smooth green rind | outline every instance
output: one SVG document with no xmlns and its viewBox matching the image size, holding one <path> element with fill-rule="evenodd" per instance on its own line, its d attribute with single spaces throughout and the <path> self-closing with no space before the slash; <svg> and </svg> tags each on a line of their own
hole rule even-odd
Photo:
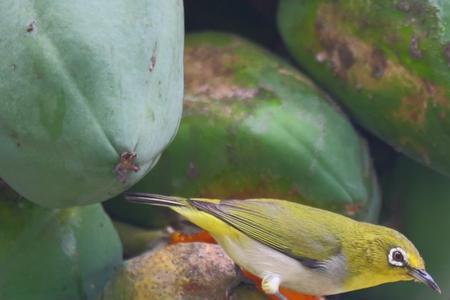
<svg viewBox="0 0 450 300">
<path fill-rule="evenodd" d="M 406 158 L 401 158 L 396 165 L 388 180 L 384 191 L 386 206 L 391 207 L 402 232 L 412 240 L 422 254 L 425 261 L 427 270 L 439 285 L 444 296 L 450 289 L 450 278 L 449 274 L 450 262 L 450 242 L 448 238 L 448 231 L 450 227 L 450 219 L 448 215 L 450 208 L 450 180 L 446 177 L 422 166 Z M 369 300 L 382 299 L 416 300 L 423 299 L 436 300 L 443 299 L 442 295 L 437 294 L 424 285 L 410 282 L 384 286 L 356 293 L 350 299 L 365 299 Z"/>
<path fill-rule="evenodd" d="M 85 300 L 94 299 L 122 261 L 122 250 L 119 238 L 111 222 L 99 204 L 75 208 L 50 210 L 40 207 L 25 200 L 9 189 L 2 187 L 0 193 L 0 299 L 29 300 L 47 300 L 54 299 L 77 300 Z"/>
<path fill-rule="evenodd" d="M 62 1 L 8 0 L 0 2 L 0 94 L 0 176 L 22 195 L 34 202 L 49 207 L 65 207 L 103 201 L 123 191 L 141 178 L 156 162 L 161 152 L 174 136 L 181 116 L 183 83 L 182 55 L 184 39 L 182 0 L 139 0 L 132 3 L 123 0 L 77 1 Z M 122 153 L 135 152 L 137 156 L 133 163 L 140 168 L 138 172 L 131 172 L 124 178 L 113 171 Z"/>
<path fill-rule="evenodd" d="M 384 1 L 324 1 L 281 0 L 278 12 L 278 23 L 280 31 L 288 48 L 303 68 L 323 87 L 340 100 L 360 123 L 396 148 L 411 157 L 445 174 L 450 175 L 450 157 L 448 153 L 450 140 L 450 1 L 418 1 L 414 0 Z"/>
<path fill-rule="evenodd" d="M 231 35 L 215 33 L 204 33 L 189 36 L 186 41 L 185 56 L 185 93 L 183 118 L 177 136 L 153 171 L 131 189 L 135 191 L 162 193 L 176 195 L 242 199 L 254 197 L 268 197 L 292 200 L 332 210 L 362 219 L 376 220 L 380 200 L 376 180 L 365 142 L 359 137 L 345 117 L 324 94 L 303 76 L 278 58 L 247 41 Z M 106 205 L 113 214 L 140 224 L 150 224 L 153 216 L 158 216 L 160 210 L 145 214 L 144 208 L 135 206 L 136 213 L 128 212 L 123 199 L 118 199 Z"/>
</svg>

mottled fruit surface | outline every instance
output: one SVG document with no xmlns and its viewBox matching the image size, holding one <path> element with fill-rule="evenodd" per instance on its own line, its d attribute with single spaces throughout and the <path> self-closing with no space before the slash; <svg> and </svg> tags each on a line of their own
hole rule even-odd
<svg viewBox="0 0 450 300">
<path fill-rule="evenodd" d="M 202 243 L 179 243 L 146 253 L 127 261 L 122 269 L 117 273 L 115 277 L 106 287 L 101 300 L 146 300 L 150 299 L 169 300 L 196 300 L 201 299 L 224 300 L 226 290 L 236 278 L 236 271 L 234 264 L 218 245 Z"/>
<path fill-rule="evenodd" d="M 279 28 L 287 46 L 293 56 L 314 80 L 324 87 L 348 109 L 358 122 L 399 150 L 422 163 L 450 176 L 450 158 L 449 154 L 450 140 L 450 1 L 415 0 L 361 1 L 334 1 L 282 0 L 279 5 L 278 16 Z"/>
</svg>

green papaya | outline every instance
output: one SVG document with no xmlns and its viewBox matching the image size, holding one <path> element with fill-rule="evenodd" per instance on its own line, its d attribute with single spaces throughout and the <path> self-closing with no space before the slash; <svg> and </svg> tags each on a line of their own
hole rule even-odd
<svg viewBox="0 0 450 300">
<path fill-rule="evenodd" d="M 397 162 L 383 191 L 385 202 L 391 213 L 396 219 L 395 223 L 399 224 L 399 229 L 409 237 L 421 252 L 426 263 L 427 271 L 431 274 L 445 294 L 450 290 L 450 277 L 448 271 L 450 267 L 450 240 L 448 240 L 448 230 L 450 226 L 450 219 L 448 215 L 450 208 L 450 179 L 404 157 Z M 425 286 L 410 282 L 378 287 L 356 293 L 349 299 L 360 299 L 373 300 L 384 299 L 417 300 L 422 299 L 437 300 L 442 299 L 442 295 L 435 293 Z"/>
<path fill-rule="evenodd" d="M 57 209 L 47 209 L 36 205 L 22 198 L 10 189 L 3 186 L 0 191 L 0 299 L 29 300 L 86 300 L 95 299 L 100 291 L 122 261 L 122 254 L 121 245 L 117 234 L 111 222 L 99 204 L 73 208 Z"/>
<path fill-rule="evenodd" d="M 178 134 L 153 171 L 131 189 L 135 191 L 150 192 L 186 196 L 229 198 L 271 197 L 296 201 L 332 210 L 361 219 L 375 220 L 380 200 L 375 176 L 365 141 L 360 138 L 344 115 L 323 92 L 319 90 L 306 78 L 283 61 L 248 41 L 232 35 L 216 33 L 203 33 L 187 36 L 185 51 L 185 84 L 184 113 Z M 111 213 L 128 221 L 153 225 L 152 220 L 168 210 L 151 209 L 133 204 L 127 206 L 122 197 L 106 204 Z"/>
<path fill-rule="evenodd" d="M 450 1 L 416 0 L 361 1 L 301 0 L 282 0 L 279 5 L 278 14 L 279 29 L 288 49 L 304 70 L 317 82 L 343 104 L 359 123 L 403 153 L 445 174 L 450 176 L 450 158 L 448 151 L 450 144 L 450 28 Z"/>
<path fill-rule="evenodd" d="M 140 0 L 131 2 L 126 0 L 70 1 L 0 0 L 0 55 L 2 59 L 0 66 L 0 177 L 27 199 L 44 206 L 58 208 L 99 202 L 108 199 L 125 190 L 147 173 L 156 162 L 161 152 L 174 136 L 181 116 L 183 83 L 182 58 L 184 38 L 182 0 Z"/>
</svg>

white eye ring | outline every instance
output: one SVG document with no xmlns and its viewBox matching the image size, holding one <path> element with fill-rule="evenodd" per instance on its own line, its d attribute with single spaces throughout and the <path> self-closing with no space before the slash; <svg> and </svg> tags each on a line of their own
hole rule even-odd
<svg viewBox="0 0 450 300">
<path fill-rule="evenodd" d="M 392 248 L 389 253 L 388 258 L 390 264 L 396 266 L 400 267 L 404 266 L 407 260 L 407 256 L 406 252 L 402 249 L 398 247 L 394 248 Z M 394 254 L 397 252 L 400 252 L 403 256 L 403 261 L 399 261 L 394 258 Z"/>
</svg>

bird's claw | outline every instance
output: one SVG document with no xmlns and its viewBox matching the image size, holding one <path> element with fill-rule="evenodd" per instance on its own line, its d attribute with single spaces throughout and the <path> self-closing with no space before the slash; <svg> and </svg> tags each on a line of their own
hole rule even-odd
<svg viewBox="0 0 450 300">
<path fill-rule="evenodd" d="M 279 292 L 275 293 L 273 295 L 279 299 L 277 300 L 288 300 L 286 297 Z"/>
</svg>

